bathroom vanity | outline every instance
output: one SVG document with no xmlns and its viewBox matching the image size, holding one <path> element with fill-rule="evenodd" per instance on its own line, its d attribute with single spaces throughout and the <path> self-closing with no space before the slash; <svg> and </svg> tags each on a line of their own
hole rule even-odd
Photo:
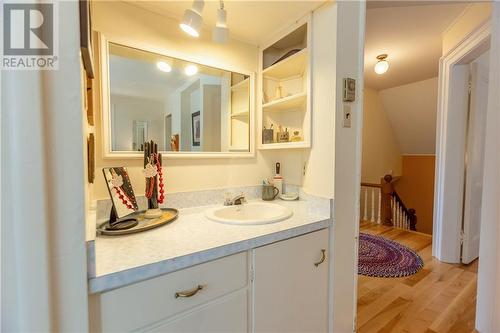
<svg viewBox="0 0 500 333">
<path fill-rule="evenodd" d="M 306 178 L 308 191 L 332 198 L 331 189 L 317 190 L 329 181 L 318 170 L 320 164 L 329 163 L 330 145 L 328 138 L 317 139 L 314 144 L 324 158 L 308 161 L 313 139 L 312 107 L 313 103 L 313 14 L 308 12 L 298 21 L 294 19 L 287 29 L 268 32 L 262 47 L 238 42 L 214 47 L 209 42 L 191 43 L 176 35 L 177 25 L 157 39 L 150 36 L 155 29 L 141 31 L 151 20 L 163 28 L 168 20 L 145 13 L 141 19 L 135 17 L 136 8 L 125 16 L 127 24 L 118 29 L 105 18 L 116 15 L 121 5 L 96 2 L 96 6 L 103 14 L 97 22 L 94 43 L 98 75 L 101 165 L 112 166 L 126 161 L 132 184 L 142 192 L 144 176 L 141 164 L 145 140 L 155 140 L 163 157 L 166 181 L 166 202 L 160 207 L 180 210 L 177 220 L 152 230 L 119 237 L 95 236 L 95 227 L 109 217 L 109 206 L 97 210 L 95 221 L 88 222 L 89 324 L 91 332 L 290 332 L 326 332 L 332 329 L 332 219 L 332 200 L 308 195 L 301 189 Z M 283 158 L 286 181 L 280 177 L 287 194 L 300 194 L 300 201 L 273 201 L 273 207 L 262 201 L 262 181 L 274 174 L 273 166 Z M 243 192 L 249 201 L 243 208 L 223 208 L 227 191 L 233 196 Z M 332 108 L 325 109 L 329 120 Z"/>
<path fill-rule="evenodd" d="M 97 237 L 93 244 L 95 253 L 95 276 L 89 280 L 90 296 L 91 331 L 204 332 L 259 332 L 294 331 L 328 332 L 329 236 L 331 221 L 323 204 L 303 200 L 294 202 L 280 202 L 279 204 L 294 211 L 292 217 L 274 223 L 259 225 L 230 225 L 209 220 L 204 212 L 212 210 L 213 206 L 181 209 L 179 219 L 169 225 L 139 234 L 117 237 Z"/>
</svg>

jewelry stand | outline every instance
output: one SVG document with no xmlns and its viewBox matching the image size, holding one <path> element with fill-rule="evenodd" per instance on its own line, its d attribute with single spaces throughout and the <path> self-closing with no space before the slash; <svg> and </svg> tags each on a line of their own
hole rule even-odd
<svg viewBox="0 0 500 333">
<path fill-rule="evenodd" d="M 158 194 L 158 189 L 159 185 L 158 180 L 158 175 L 159 173 L 162 178 L 161 173 L 162 161 L 161 154 L 158 153 L 158 146 L 156 142 L 152 141 L 144 143 L 144 168 L 146 169 L 147 165 L 151 163 L 159 172 L 152 177 L 146 177 L 146 194 L 148 205 L 148 210 L 146 213 L 146 217 L 154 218 L 161 215 L 161 210 L 159 210 L 159 203 L 162 203 L 163 199 L 163 195 L 162 193 L 159 199 Z M 148 193 L 148 189 L 152 189 L 151 193 Z"/>
</svg>

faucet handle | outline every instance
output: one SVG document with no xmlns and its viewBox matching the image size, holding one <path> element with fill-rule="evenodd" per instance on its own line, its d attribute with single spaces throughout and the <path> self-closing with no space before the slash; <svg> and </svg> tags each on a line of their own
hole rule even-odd
<svg viewBox="0 0 500 333">
<path fill-rule="evenodd" d="M 224 204 L 225 206 L 229 206 L 233 204 L 233 199 L 232 201 L 231 194 L 229 192 L 225 192 L 224 197 Z"/>
</svg>

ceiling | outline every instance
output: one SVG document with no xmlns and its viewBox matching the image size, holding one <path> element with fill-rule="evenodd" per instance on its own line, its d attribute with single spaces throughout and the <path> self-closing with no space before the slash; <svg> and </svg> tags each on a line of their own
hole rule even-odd
<svg viewBox="0 0 500 333">
<path fill-rule="evenodd" d="M 365 86 L 379 90 L 427 79 L 438 76 L 438 63 L 442 53 L 442 34 L 465 9 L 467 4 L 454 2 L 434 5 L 415 5 L 415 1 L 407 3 L 413 6 L 406 6 L 407 2 L 376 2 L 369 2 L 366 19 L 365 56 Z M 376 74 L 373 69 L 376 62 L 376 56 L 383 53 L 387 53 L 390 66 L 389 70 L 383 75 Z M 387 6 L 392 3 L 392 8 Z"/>
<path fill-rule="evenodd" d="M 223 72 L 219 70 L 213 70 L 205 66 L 198 66 L 199 70 L 198 74 L 191 76 L 186 76 L 184 72 L 184 66 L 179 64 L 179 61 L 174 61 L 172 71 L 167 73 L 158 70 L 155 62 L 148 62 L 143 60 L 133 59 L 117 55 L 111 54 L 109 62 L 110 90 L 112 94 L 131 96 L 155 100 L 164 102 L 171 93 L 177 89 L 191 82 L 194 82 L 201 77 L 206 77 L 210 76 L 214 79 L 220 78 Z"/>
<path fill-rule="evenodd" d="M 227 21 L 230 32 L 232 38 L 259 46 L 266 42 L 271 36 L 270 32 L 276 32 L 290 25 L 290 23 L 302 17 L 315 9 L 326 1 L 292 1 L 288 0 L 268 1 L 249 1 L 237 0 L 227 1 L 224 2 L 227 13 Z M 130 1 L 131 4 L 138 6 L 170 18 L 180 21 L 185 10 L 191 7 L 192 1 Z M 217 10 L 219 6 L 219 1 L 206 1 L 203 13 L 204 25 L 206 29 L 201 33 L 210 33 L 211 29 L 215 26 Z"/>
</svg>

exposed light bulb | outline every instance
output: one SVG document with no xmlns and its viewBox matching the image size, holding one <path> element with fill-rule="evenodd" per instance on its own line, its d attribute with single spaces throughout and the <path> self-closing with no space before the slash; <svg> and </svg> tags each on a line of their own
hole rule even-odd
<svg viewBox="0 0 500 333">
<path fill-rule="evenodd" d="M 222 0 L 220 2 L 220 7 L 217 12 L 217 20 L 215 28 L 213 30 L 212 36 L 214 41 L 218 43 L 225 43 L 228 41 L 229 37 L 229 30 L 227 27 L 227 14 L 225 9 L 224 8 L 224 4 Z"/>
<path fill-rule="evenodd" d="M 164 61 L 158 61 L 156 65 L 159 70 L 165 72 L 171 72 L 172 70 L 172 69 L 171 65 Z"/>
<path fill-rule="evenodd" d="M 189 76 L 195 75 L 198 71 L 198 67 L 195 65 L 191 64 L 185 67 L 185 74 Z"/>
<path fill-rule="evenodd" d="M 192 8 L 186 9 L 184 14 L 183 19 L 179 26 L 182 30 L 188 34 L 193 37 L 199 37 L 202 24 L 203 20 L 202 15 L 201 16 L 204 6 L 204 0 L 194 0 L 193 3 Z"/>
<path fill-rule="evenodd" d="M 386 73 L 389 68 L 389 64 L 387 60 L 386 61 L 387 55 L 388 54 L 382 54 L 378 56 L 377 57 L 378 61 L 375 65 L 374 70 L 376 73 L 380 75 Z"/>
</svg>

